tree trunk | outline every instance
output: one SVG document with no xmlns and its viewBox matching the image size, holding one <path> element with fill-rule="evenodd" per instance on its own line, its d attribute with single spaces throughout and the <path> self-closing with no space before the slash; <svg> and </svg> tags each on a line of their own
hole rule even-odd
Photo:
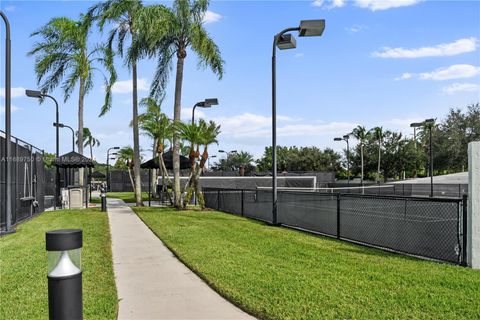
<svg viewBox="0 0 480 320">
<path fill-rule="evenodd" d="M 93 154 L 92 143 L 90 140 L 89 145 L 91 158 L 92 162 L 93 160 Z"/>
<path fill-rule="evenodd" d="M 151 187 L 153 191 L 154 194 L 156 194 L 157 178 L 157 171 L 158 170 L 154 169 L 152 170 L 151 171 L 151 183 L 152 183 Z M 155 138 L 153 142 L 153 146 L 152 159 L 156 159 L 155 158 L 157 155 L 157 153 L 158 139 Z"/>
<path fill-rule="evenodd" d="M 181 197 L 180 174 L 180 161 L 179 154 L 180 142 L 177 133 L 174 133 L 173 140 L 173 160 L 174 182 L 173 188 L 174 190 L 174 204 L 177 209 L 181 207 Z M 184 58 L 178 56 L 177 60 L 176 73 L 175 89 L 174 108 L 174 121 L 177 122 L 181 120 L 181 104 L 182 84 L 183 80 Z"/>
<path fill-rule="evenodd" d="M 134 178 L 135 186 L 134 190 L 135 192 L 136 206 L 143 206 L 141 190 L 140 162 L 140 152 L 139 139 L 138 116 L 137 77 L 137 69 L 136 60 L 132 64 L 132 72 L 133 80 L 132 78 L 133 89 L 132 93 L 133 111 L 133 120 L 132 118 L 133 126 L 133 130 L 134 168 Z"/>
<path fill-rule="evenodd" d="M 79 90 L 78 113 L 78 153 L 83 155 L 83 139 L 84 119 L 84 107 L 85 85 L 85 79 L 81 78 L 80 79 Z M 84 185 L 84 169 L 80 167 L 79 172 L 79 185 L 82 186 Z"/>
</svg>

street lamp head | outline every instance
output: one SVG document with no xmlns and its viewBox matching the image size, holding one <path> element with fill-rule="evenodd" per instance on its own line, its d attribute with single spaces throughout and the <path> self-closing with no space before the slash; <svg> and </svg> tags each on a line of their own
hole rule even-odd
<svg viewBox="0 0 480 320">
<path fill-rule="evenodd" d="M 285 34 L 283 35 L 282 35 L 278 38 L 276 46 L 281 50 L 290 49 L 296 48 L 296 39 L 290 34 Z"/>
<path fill-rule="evenodd" d="M 117 150 L 121 148 L 119 147 L 113 147 L 112 149 L 113 149 Z"/>
<path fill-rule="evenodd" d="M 410 127 L 416 128 L 419 127 L 421 127 L 423 123 L 419 123 L 417 122 L 416 123 L 412 123 L 411 122 Z"/>
<path fill-rule="evenodd" d="M 218 150 L 219 153 L 225 153 L 225 151 L 223 150 Z"/>
<path fill-rule="evenodd" d="M 435 119 L 433 118 L 429 119 L 426 119 L 424 122 L 428 124 L 433 124 L 435 121 Z"/>
<path fill-rule="evenodd" d="M 342 141 L 343 139 L 339 137 L 337 137 L 333 139 L 335 140 L 333 141 Z"/>
<path fill-rule="evenodd" d="M 350 137 L 350 135 L 345 135 L 344 134 L 343 139 L 348 140 Z"/>
<path fill-rule="evenodd" d="M 26 88 L 25 93 L 28 97 L 41 98 L 43 97 L 43 93 L 42 95 L 41 91 L 35 90 L 31 90 L 27 89 Z"/>
<path fill-rule="evenodd" d="M 218 104 L 218 99 L 216 98 L 208 98 L 210 99 L 205 99 L 204 103 L 204 107 L 208 108 L 209 107 L 213 106 L 214 105 L 218 105 L 219 103 Z"/>
<path fill-rule="evenodd" d="M 216 158 L 217 156 L 218 155 L 213 155 L 208 158 Z"/>
<path fill-rule="evenodd" d="M 61 123 L 55 124 L 57 123 L 53 123 L 53 126 L 56 127 L 58 125 L 59 128 L 64 128 L 65 126 L 65 125 Z"/>
<path fill-rule="evenodd" d="M 229 152 L 231 153 L 237 153 L 237 150 L 233 150 L 231 151 Z"/>
<path fill-rule="evenodd" d="M 324 18 L 319 20 L 302 20 L 300 23 L 299 32 L 299 36 L 301 37 L 314 36 L 320 36 L 322 35 L 325 28 L 325 22 Z"/>
</svg>

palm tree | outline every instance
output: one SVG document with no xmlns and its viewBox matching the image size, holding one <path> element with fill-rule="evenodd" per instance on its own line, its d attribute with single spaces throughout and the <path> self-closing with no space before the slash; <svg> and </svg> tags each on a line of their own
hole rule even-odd
<svg viewBox="0 0 480 320">
<path fill-rule="evenodd" d="M 97 138 L 93 137 L 93 136 L 89 128 L 83 128 L 83 146 L 85 147 L 89 146 L 91 159 L 93 160 L 93 149 L 91 149 L 95 146 L 100 146 L 100 142 Z M 76 143 L 79 144 L 79 137 L 80 139 L 78 132 L 76 132 L 77 139 Z"/>
<path fill-rule="evenodd" d="M 165 181 L 165 176 L 171 184 L 170 177 L 166 175 L 167 171 L 163 156 L 165 148 L 166 142 L 172 139 L 173 135 L 173 125 L 169 118 L 161 112 L 161 104 L 163 100 L 163 96 L 159 102 L 152 98 L 144 98 L 140 101 L 140 105 L 147 109 L 146 111 L 138 116 L 139 128 L 148 136 L 153 140 L 153 157 L 158 156 L 158 159 L 160 170 L 162 177 L 162 181 Z M 156 174 L 153 170 L 152 183 L 156 184 Z M 162 183 L 164 188 L 165 184 Z"/>
<path fill-rule="evenodd" d="M 366 139 L 367 139 L 369 134 L 368 133 L 364 126 L 358 126 L 353 129 L 353 130 L 351 134 L 358 140 L 359 140 L 361 157 L 361 184 L 363 187 L 364 181 L 364 152 L 363 154 L 364 148 L 364 143 Z"/>
<path fill-rule="evenodd" d="M 174 104 L 174 121 L 179 122 L 181 118 L 181 101 L 184 64 L 188 48 L 196 53 L 200 60 L 200 65 L 208 67 L 221 79 L 223 75 L 223 68 L 224 64 L 218 47 L 208 34 L 203 25 L 203 20 L 209 4 L 209 0 L 175 0 L 171 9 L 161 5 L 154 5 L 146 7 L 146 13 L 142 15 L 142 28 L 149 31 L 144 33 L 145 37 L 143 43 L 148 46 L 148 55 L 156 56 L 158 60 L 156 72 L 151 87 L 152 96 L 162 95 L 167 82 L 174 57 L 177 57 Z M 178 209 L 181 205 L 179 145 L 179 136 L 174 134 L 173 145 L 173 154 L 175 205 Z"/>
<path fill-rule="evenodd" d="M 140 151 L 139 138 L 138 115 L 137 73 L 137 63 L 142 56 L 141 51 L 142 43 L 139 39 L 145 30 L 138 26 L 137 20 L 143 12 L 143 6 L 141 1 L 137 0 L 110 0 L 96 4 L 88 10 L 88 14 L 91 18 L 97 20 L 101 31 L 107 22 L 111 24 L 112 28 L 109 33 L 107 44 L 108 50 L 113 50 L 114 43 L 116 40 L 116 51 L 124 60 L 125 65 L 132 71 L 132 111 L 133 145 L 135 188 L 134 188 L 137 207 L 142 205 L 140 167 Z M 110 109 L 109 105 L 102 109 L 101 115 L 103 115 Z M 126 49 L 127 43 L 127 39 L 130 39 L 130 46 Z"/>
<path fill-rule="evenodd" d="M 374 140 L 378 142 L 378 160 L 377 175 L 376 179 L 378 184 L 380 182 L 381 166 L 381 150 L 384 136 L 383 129 L 382 127 L 375 127 L 370 130 L 370 133 Z"/>
<path fill-rule="evenodd" d="M 199 124 L 188 122 L 180 122 L 176 123 L 176 126 L 179 138 L 189 143 L 189 152 L 188 154 L 191 165 L 191 171 L 187 182 L 185 186 L 186 194 L 184 198 L 183 207 L 186 207 L 190 200 L 193 194 L 195 188 L 194 184 L 195 176 L 197 168 L 197 160 L 200 156 L 200 151 L 199 149 L 202 142 L 202 136 L 205 130 L 205 120 L 200 120 Z"/>
<path fill-rule="evenodd" d="M 249 165 L 254 161 L 253 156 L 249 153 L 244 151 L 240 151 L 233 155 L 235 164 L 239 167 L 239 175 L 244 177 L 245 173 L 245 168 Z"/>
<path fill-rule="evenodd" d="M 35 68 L 38 83 L 42 92 L 50 92 L 61 85 L 65 102 L 68 101 L 77 85 L 79 90 L 78 103 L 78 152 L 83 155 L 84 109 L 84 98 L 93 88 L 94 71 L 100 71 L 104 79 L 106 91 L 103 109 L 111 107 L 111 88 L 116 79 L 116 75 L 113 65 L 113 56 L 112 51 L 102 46 L 89 47 L 88 42 L 89 31 L 91 24 L 91 18 L 83 14 L 78 21 L 63 17 L 53 18 L 45 25 L 30 35 L 33 37 L 38 36 L 42 40 L 35 43 L 28 56 L 36 55 Z M 101 71 L 100 66 L 107 70 L 109 74 L 108 79 Z M 83 184 L 83 175 L 80 174 L 80 183 Z"/>
<path fill-rule="evenodd" d="M 117 160 L 126 164 L 129 175 L 130 181 L 133 189 L 135 189 L 135 184 L 134 180 L 132 176 L 131 170 L 135 163 L 134 156 L 134 151 L 131 146 L 126 146 L 117 151 Z"/>
</svg>

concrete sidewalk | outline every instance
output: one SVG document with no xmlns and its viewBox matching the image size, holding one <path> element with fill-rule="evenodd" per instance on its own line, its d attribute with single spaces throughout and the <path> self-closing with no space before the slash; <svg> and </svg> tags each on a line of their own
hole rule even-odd
<svg viewBox="0 0 480 320">
<path fill-rule="evenodd" d="M 108 212 L 112 243 L 113 262 L 119 301 L 119 310 L 118 319 L 254 319 L 237 308 L 219 295 L 190 270 L 180 262 L 122 200 L 108 199 Z"/>
</svg>

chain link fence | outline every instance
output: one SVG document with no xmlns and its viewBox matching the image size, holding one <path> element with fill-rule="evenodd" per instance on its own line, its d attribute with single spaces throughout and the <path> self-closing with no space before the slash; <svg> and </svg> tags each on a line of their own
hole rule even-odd
<svg viewBox="0 0 480 320">
<path fill-rule="evenodd" d="M 463 231 L 466 214 L 466 198 L 436 198 L 378 195 L 333 193 L 290 191 L 278 192 L 278 221 L 281 225 L 319 234 L 335 237 L 339 239 L 407 254 L 459 264 L 465 264 L 466 235 Z M 206 207 L 267 222 L 272 222 L 272 190 L 250 190 L 205 188 L 204 191 Z"/>
<path fill-rule="evenodd" d="M 20 139 L 13 137 L 9 143 L 11 143 L 12 159 L 6 159 L 6 141 L 4 132 L 0 130 L 0 232 L 6 230 L 7 218 L 6 205 L 9 200 L 11 204 L 11 222 L 12 226 L 21 222 L 24 220 L 44 211 L 45 207 L 45 169 L 43 159 L 44 151 Z M 7 200 L 6 193 L 6 165 L 7 161 L 11 161 L 11 193 L 11 198 Z"/>
</svg>

